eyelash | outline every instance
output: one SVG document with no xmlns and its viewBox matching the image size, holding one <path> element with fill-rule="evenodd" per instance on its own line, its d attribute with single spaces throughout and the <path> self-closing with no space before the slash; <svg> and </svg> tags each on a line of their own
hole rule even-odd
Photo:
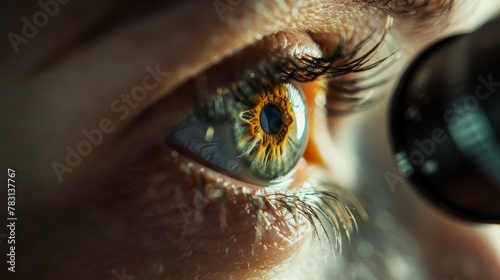
<svg viewBox="0 0 500 280">
<path fill-rule="evenodd" d="M 276 85 L 292 82 L 309 82 L 325 76 L 328 81 L 325 108 L 328 115 L 350 112 L 361 108 L 360 104 L 364 100 L 363 91 L 374 88 L 386 83 L 389 79 L 376 82 L 370 82 L 372 78 L 377 78 L 394 63 L 396 59 L 390 60 L 397 52 L 392 53 L 381 59 L 370 63 L 371 59 L 375 56 L 384 44 L 389 36 L 393 21 L 391 16 L 387 16 L 387 21 L 381 36 L 374 46 L 361 56 L 356 56 L 360 51 L 372 38 L 376 34 L 375 30 L 355 45 L 348 41 L 341 41 L 336 49 L 331 55 L 323 57 L 296 57 L 279 65 L 273 64 L 267 64 L 256 72 L 247 71 L 242 74 L 243 78 L 229 87 L 227 94 L 233 94 L 238 99 L 266 89 L 273 89 Z M 355 198 L 342 191 L 340 187 L 325 179 L 312 183 L 310 180 L 296 190 L 284 192 L 270 190 L 263 194 L 257 195 L 247 195 L 247 200 L 255 208 L 256 232 L 263 232 L 266 218 L 261 210 L 270 208 L 272 215 L 283 215 L 282 210 L 291 215 L 296 222 L 301 217 L 305 218 L 312 227 L 324 253 L 324 249 L 321 239 L 321 231 L 325 234 L 327 240 L 334 252 L 339 249 L 341 253 L 342 229 L 349 240 L 349 233 L 358 228 L 352 211 L 356 210 L 363 219 L 368 218 L 363 208 Z M 214 123 L 225 118 L 225 111 L 224 94 L 219 92 L 210 102 L 207 96 L 198 96 L 200 105 L 208 122 Z M 224 201 L 221 201 L 220 212 L 220 221 L 221 227 L 227 227 L 224 216 L 226 212 Z M 347 79 L 345 75 L 365 73 L 374 69 L 376 71 L 368 75 Z M 200 182 L 210 181 L 205 172 L 196 172 Z M 351 105 L 348 110 L 339 110 L 336 106 L 339 102 Z M 325 221 L 333 230 L 334 240 L 329 236 Z M 219 188 L 223 193 L 222 197 L 226 197 L 224 188 L 222 183 Z M 187 171 L 184 164 L 181 171 L 187 174 L 194 171 Z M 256 242 L 261 237 L 257 233 Z"/>
<path fill-rule="evenodd" d="M 322 75 L 327 75 L 329 80 L 326 92 L 326 101 L 325 106 L 328 116 L 351 112 L 357 109 L 364 108 L 362 101 L 368 101 L 361 93 L 367 90 L 373 89 L 386 83 L 391 79 L 387 78 L 374 82 L 370 82 L 370 79 L 379 78 L 381 74 L 397 61 L 397 50 L 377 61 L 369 63 L 383 46 L 387 40 L 393 24 L 393 18 L 387 15 L 387 21 L 381 36 L 374 46 L 361 56 L 357 57 L 359 52 L 370 40 L 375 35 L 375 31 L 371 33 L 358 43 L 352 46 L 351 42 L 341 41 L 334 53 L 326 57 L 320 58 L 308 57 L 301 59 L 302 63 L 307 67 L 298 68 L 298 73 L 302 73 L 301 70 L 305 70 L 306 76 L 293 76 L 296 81 L 303 82 L 311 81 Z M 358 74 L 362 74 L 365 76 L 350 78 L 343 78 L 352 73 Z M 338 109 L 339 102 L 349 106 L 347 110 L 343 109 Z M 365 74 L 371 70 L 377 70 L 370 74 Z M 312 66 L 312 71 L 306 69 Z"/>
<path fill-rule="evenodd" d="M 294 221 L 294 225 L 288 224 L 290 219 L 286 222 L 288 227 L 295 227 L 299 225 L 303 217 L 311 226 L 315 236 L 319 240 L 324 258 L 326 254 L 321 234 L 325 234 L 326 240 L 335 255 L 336 252 L 342 253 L 342 230 L 349 241 L 350 233 L 358 230 L 356 219 L 353 213 L 354 210 L 363 220 L 367 220 L 368 216 L 360 202 L 352 195 L 344 191 L 337 185 L 329 181 L 328 177 L 323 178 L 319 176 L 315 179 L 306 181 L 294 191 L 286 191 L 269 189 L 260 194 L 246 194 L 247 202 L 255 208 L 253 213 L 256 226 L 255 244 L 260 243 L 261 233 L 265 232 L 272 225 L 266 217 L 265 213 L 271 215 L 275 220 L 286 215 Z M 227 220 L 227 203 L 229 203 L 227 192 L 229 188 L 238 188 L 233 182 L 223 179 L 205 168 L 195 168 L 189 160 L 183 159 L 176 150 L 166 150 L 164 161 L 177 163 L 181 173 L 190 178 L 196 178 L 197 185 L 196 195 L 213 200 L 218 199 L 220 204 L 219 213 L 219 221 L 221 229 L 229 227 Z M 328 232 L 327 224 L 333 231 L 333 239 Z M 245 193 L 244 188 L 240 191 Z"/>
<path fill-rule="evenodd" d="M 292 81 L 301 83 L 313 81 L 324 76 L 328 81 L 326 92 L 326 103 L 324 104 L 327 114 L 331 116 L 347 113 L 369 106 L 371 99 L 366 99 L 361 93 L 389 82 L 391 78 L 385 78 L 375 82 L 369 82 L 377 78 L 398 60 L 398 51 L 394 51 L 382 59 L 369 63 L 382 47 L 387 40 L 393 24 L 392 16 L 388 16 L 382 34 L 373 47 L 361 56 L 357 57 L 358 52 L 375 36 L 376 30 L 370 33 L 358 43 L 354 44 L 350 41 L 341 41 L 334 52 L 330 55 L 322 57 L 305 56 L 292 58 L 278 65 L 270 63 L 260 68 L 257 72 L 249 71 L 242 73 L 243 78 L 239 81 L 230 86 L 229 92 L 238 98 L 242 98 L 262 90 L 270 90 L 280 84 L 288 83 Z M 205 96 L 199 96 L 199 103 L 205 110 L 207 120 L 215 122 L 226 117 L 220 114 L 219 108 L 224 108 L 224 94 L 219 94 L 211 101 Z M 349 79 L 345 77 L 350 74 L 364 74 L 371 70 L 377 70 L 368 75 Z M 338 108 L 348 106 L 348 109 Z"/>
</svg>

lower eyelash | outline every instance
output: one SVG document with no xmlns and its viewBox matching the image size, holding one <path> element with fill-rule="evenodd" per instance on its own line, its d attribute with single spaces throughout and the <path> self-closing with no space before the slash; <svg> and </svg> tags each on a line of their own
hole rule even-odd
<svg viewBox="0 0 500 280">
<path fill-rule="evenodd" d="M 259 210 L 254 201 L 262 200 L 264 202 L 259 205 L 265 205 L 275 211 L 275 209 L 283 209 L 290 214 L 297 225 L 299 218 L 305 218 L 312 228 L 321 245 L 321 249 L 325 255 L 321 234 L 325 234 L 328 244 L 332 247 L 334 254 L 337 250 L 342 254 L 342 231 L 350 241 L 350 233 L 357 229 L 357 223 L 353 211 L 357 211 L 363 219 L 367 219 L 367 215 L 360 203 L 354 197 L 350 197 L 345 193 L 340 191 L 340 187 L 329 181 L 318 181 L 311 189 L 306 189 L 302 186 L 298 187 L 298 190 L 287 193 L 276 193 L 255 197 L 250 197 L 249 200 L 254 206 L 256 210 L 256 216 Z M 333 230 L 333 237 L 330 237 L 326 225 Z M 305 182 L 306 185 L 313 185 L 311 182 Z M 263 219 L 256 218 L 262 224 Z"/>
<path fill-rule="evenodd" d="M 254 244 L 259 244 L 263 232 L 273 226 L 278 226 L 269 221 L 286 220 L 286 227 L 295 230 L 305 221 L 309 223 L 320 243 L 323 252 L 326 257 L 322 236 L 326 236 L 326 241 L 332 249 L 333 254 L 342 252 L 342 234 L 350 240 L 350 233 L 357 230 L 357 224 L 354 211 L 365 221 L 368 217 L 359 201 L 353 196 L 341 190 L 339 186 L 327 179 L 320 180 L 316 179 L 311 179 L 292 190 L 277 190 L 273 188 L 262 188 L 260 192 L 255 194 L 246 193 L 247 203 L 253 207 L 256 235 Z M 227 190 L 241 188 L 243 192 L 245 187 L 241 187 L 221 178 L 216 178 L 214 183 L 213 173 L 208 172 L 203 168 L 196 168 L 187 160 L 179 159 L 179 154 L 173 149 L 164 160 L 177 162 L 181 172 L 187 176 L 197 175 L 198 189 L 199 193 L 207 195 L 211 199 L 220 201 L 219 220 L 221 229 L 225 229 L 231 226 L 227 221 Z M 198 213 L 199 218 L 193 222 L 201 223 L 203 213 Z M 329 235 L 328 228 L 333 229 L 333 236 Z M 317 174 L 319 170 L 313 170 L 312 174 Z M 247 215 L 253 215 L 249 211 Z"/>
</svg>

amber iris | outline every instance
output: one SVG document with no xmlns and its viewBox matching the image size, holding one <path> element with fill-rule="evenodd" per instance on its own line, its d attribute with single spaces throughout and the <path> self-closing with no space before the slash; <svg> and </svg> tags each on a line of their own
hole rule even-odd
<svg viewBox="0 0 500 280">
<path fill-rule="evenodd" d="M 305 121 L 297 122 L 297 113 L 300 119 L 304 120 L 305 113 L 303 101 L 301 96 L 297 89 L 291 85 L 281 85 L 269 90 L 263 90 L 253 96 L 252 100 L 249 100 L 248 104 L 250 108 L 241 111 L 239 119 L 240 124 L 236 125 L 234 130 L 237 146 L 243 158 L 247 160 L 255 176 L 266 180 L 273 179 L 286 175 L 297 161 L 304 141 L 303 137 L 305 133 Z"/>
</svg>

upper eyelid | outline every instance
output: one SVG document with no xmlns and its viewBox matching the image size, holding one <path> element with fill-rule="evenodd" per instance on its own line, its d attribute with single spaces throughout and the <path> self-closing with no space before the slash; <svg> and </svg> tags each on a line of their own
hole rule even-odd
<svg viewBox="0 0 500 280">
<path fill-rule="evenodd" d="M 384 44 L 392 26 L 393 21 L 391 16 L 387 16 L 385 27 L 381 28 L 375 28 L 358 40 L 351 38 L 343 38 L 341 34 L 331 34 L 332 37 L 340 37 L 340 39 L 334 48 L 335 51 L 331 54 L 319 52 L 321 46 L 317 46 L 315 41 L 311 38 L 309 33 L 303 33 L 311 40 L 310 44 L 316 45 L 316 49 L 311 52 L 299 52 L 293 51 L 298 47 L 283 46 L 292 49 L 288 55 L 282 56 L 278 55 L 279 59 L 270 58 L 264 65 L 260 64 L 258 69 L 248 69 L 244 72 L 232 75 L 240 78 L 230 78 L 235 81 L 226 86 L 224 91 L 218 91 L 218 96 L 232 90 L 240 90 L 239 84 L 248 87 L 257 89 L 270 83 L 271 89 L 275 84 L 286 83 L 292 80 L 296 82 L 309 82 L 325 75 L 333 75 L 338 77 L 346 74 L 364 72 L 373 68 L 384 62 L 388 58 L 392 56 L 395 52 L 375 61 L 370 60 Z M 270 53 L 276 53 L 275 37 L 279 37 L 279 34 L 271 36 L 269 40 L 273 45 L 273 49 L 269 48 Z M 373 47 L 369 44 L 378 30 L 381 34 L 381 38 L 373 43 Z M 201 103 L 205 103 L 215 97 L 206 93 Z M 359 54 L 365 44 L 371 47 L 364 53 Z M 204 82 L 199 84 L 206 84 L 206 77 L 202 77 Z M 255 76 L 262 77 L 262 80 L 255 79 Z M 200 90 L 205 92 L 205 88 Z"/>
<path fill-rule="evenodd" d="M 224 94 L 237 89 L 243 85 L 248 85 L 257 83 L 260 85 L 259 77 L 263 78 L 267 83 L 273 84 L 288 82 L 289 76 L 284 72 L 293 70 L 289 64 L 292 62 L 305 55 L 313 57 L 323 57 L 316 43 L 304 32 L 295 32 L 286 34 L 278 33 L 265 38 L 257 43 L 247 47 L 241 51 L 215 65 L 198 76 L 194 79 L 197 85 L 198 89 L 197 97 L 202 104 Z"/>
<path fill-rule="evenodd" d="M 251 91 L 259 90 L 264 86 L 273 87 L 279 84 L 291 82 L 306 82 L 314 80 L 323 74 L 334 73 L 341 75 L 341 72 L 349 73 L 352 66 L 348 66 L 349 59 L 344 66 L 335 63 L 345 60 L 345 56 L 337 59 L 325 59 L 318 45 L 308 33 L 301 32 L 302 39 L 308 39 L 309 43 L 294 42 L 295 34 L 277 34 L 263 39 L 267 45 L 262 41 L 243 50 L 243 54 L 238 53 L 226 59 L 189 81 L 173 92 L 183 91 L 186 84 L 194 84 L 196 88 L 187 93 L 196 99 L 198 104 L 186 107 L 183 111 L 183 116 L 187 115 L 201 107 L 206 105 L 232 91 Z M 315 66 L 314 70 L 308 72 L 299 77 L 297 71 L 297 65 L 289 65 L 296 61 L 300 63 L 311 63 L 311 61 L 305 61 L 303 56 L 318 58 L 318 63 L 327 61 L 328 66 Z M 359 45 L 367 44 L 362 39 L 362 42 L 353 41 L 350 47 L 337 46 L 343 50 L 341 53 L 349 52 L 352 48 L 357 49 Z M 238 62 L 238 58 L 250 55 L 251 63 L 246 65 Z M 332 68 L 321 74 L 314 73 L 314 71 L 327 69 L 339 65 L 338 69 Z M 254 61 L 253 54 L 261 52 L 258 62 Z M 282 35 L 288 38 L 284 40 L 274 40 Z M 286 42 L 276 48 L 276 41 Z M 165 102 L 174 98 L 175 96 L 165 98 Z M 230 65 L 231 72 L 226 68 Z M 371 39 L 371 34 L 365 37 Z M 309 49 L 303 52 L 297 50 Z M 388 25 L 391 22 L 388 16 Z M 297 44 L 303 44 L 298 48 Z M 360 67 L 366 63 L 360 63 Z M 386 33 L 388 28 L 386 24 Z M 383 42 L 381 39 L 378 43 Z"/>
</svg>

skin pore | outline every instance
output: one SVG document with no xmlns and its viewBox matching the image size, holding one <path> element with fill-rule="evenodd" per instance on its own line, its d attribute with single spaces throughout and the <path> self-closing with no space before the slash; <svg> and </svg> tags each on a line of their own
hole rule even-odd
<svg viewBox="0 0 500 280">
<path fill-rule="evenodd" d="M 12 45 L 5 39 L 0 47 L 3 74 L 0 81 L 5 100 L 0 108 L 0 126 L 7 136 L 0 141 L 5 164 L 19 170 L 18 206 L 23 223 L 19 228 L 18 275 L 40 279 L 111 279 L 124 270 L 137 279 L 291 279 L 331 279 L 332 275 L 349 279 L 365 275 L 383 279 L 405 275 L 391 270 L 395 256 L 414 256 L 414 260 L 403 258 L 411 271 L 432 279 L 490 279 L 500 271 L 498 265 L 484 240 L 468 227 L 445 219 L 406 191 L 375 198 L 370 187 L 359 195 L 372 220 L 363 222 L 361 209 L 354 211 L 360 225 L 359 234 L 353 233 L 352 245 L 343 244 L 344 256 L 328 257 L 329 266 L 325 266 L 319 243 L 307 222 L 290 225 L 291 215 L 276 216 L 275 227 L 256 238 L 255 219 L 246 211 L 255 211 L 265 201 L 249 201 L 248 194 L 256 195 L 261 193 L 258 187 L 231 179 L 164 145 L 165 132 L 196 108 L 197 77 L 206 72 L 214 88 L 228 78 L 223 73 L 254 67 L 274 49 L 286 54 L 295 45 L 309 45 L 312 38 L 296 31 L 307 31 L 324 39 L 322 51 L 334 50 L 338 41 L 328 39 L 339 35 L 363 38 L 372 28 L 384 26 L 387 14 L 382 8 L 359 1 L 340 0 L 300 1 L 240 1 L 221 17 L 211 1 L 85 1 L 73 1 L 60 7 L 59 12 L 26 44 L 19 45 L 19 54 L 13 54 Z M 326 121 L 315 119 L 305 160 L 300 163 L 294 183 L 288 189 L 297 189 L 314 175 L 326 173 L 337 175 L 335 163 L 326 163 L 334 148 L 331 144 L 323 145 L 321 130 Z M 74 150 L 86 136 L 83 131 L 101 130 L 102 138 L 79 163 L 57 176 L 54 171 L 54 161 L 68 165 L 68 146 Z M 21 32 L 21 16 L 31 17 L 40 8 L 35 2 L 20 1 L 1 6 L 11 6 L 12 13 L 5 16 L 2 33 Z M 228 189 L 224 194 L 230 201 L 221 219 L 221 194 L 217 191 L 200 190 L 202 172 L 207 174 L 203 186 L 214 186 L 222 182 L 245 185 Z M 412 41 L 408 26 L 416 22 L 409 18 L 401 18 L 393 11 L 402 39 Z M 319 86 L 318 82 L 300 86 L 311 108 Z M 383 228 L 377 219 L 382 216 L 376 208 L 393 211 L 388 219 L 396 229 Z M 146 96 L 139 101 L 130 98 L 131 91 L 139 84 L 148 89 Z M 286 42 L 276 46 L 265 40 L 275 33 L 288 34 Z M 372 247 L 372 259 L 363 259 L 368 247 Z M 461 261 L 472 261 L 474 268 L 463 268 Z M 390 244 L 390 234 L 400 234 L 400 239 Z M 376 244 L 379 240 L 391 250 L 383 251 Z M 353 271 L 367 270 L 366 274 L 355 275 Z M 360 186 L 369 185 L 361 179 Z"/>
</svg>

